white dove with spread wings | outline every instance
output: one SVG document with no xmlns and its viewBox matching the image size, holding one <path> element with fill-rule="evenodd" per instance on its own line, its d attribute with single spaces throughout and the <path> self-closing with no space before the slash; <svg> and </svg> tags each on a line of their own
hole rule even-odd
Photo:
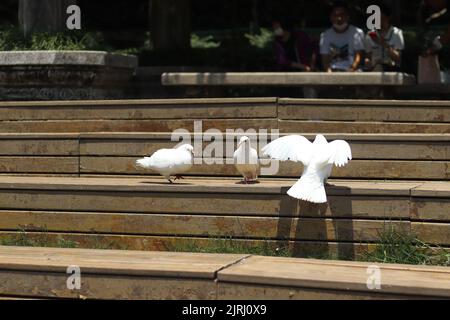
<svg viewBox="0 0 450 320">
<path fill-rule="evenodd" d="M 303 174 L 297 183 L 287 192 L 290 197 L 314 203 L 326 203 L 327 199 L 325 189 L 325 185 L 331 173 L 333 165 L 340 167 L 347 165 L 352 156 L 350 145 L 346 141 L 338 140 L 328 143 L 323 135 L 317 135 L 315 141 L 312 143 L 304 137 L 299 135 L 290 135 L 278 139 L 265 146 L 262 150 L 264 154 L 275 160 L 286 161 L 302 162 L 304 166 Z"/>
</svg>

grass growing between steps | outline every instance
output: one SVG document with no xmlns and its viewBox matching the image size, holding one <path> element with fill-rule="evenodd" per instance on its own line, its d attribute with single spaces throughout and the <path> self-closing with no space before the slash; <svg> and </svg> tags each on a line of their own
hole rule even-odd
<svg viewBox="0 0 450 320">
<path fill-rule="evenodd" d="M 168 248 L 169 251 L 178 252 L 214 253 L 233 254 L 250 254 L 263 256 L 292 257 L 292 250 L 286 245 L 278 244 L 268 241 L 259 242 L 258 244 L 235 239 L 231 237 L 225 237 L 221 238 L 211 238 L 206 243 L 202 244 L 198 243 L 198 241 L 188 239 L 171 244 Z"/>
<path fill-rule="evenodd" d="M 77 242 L 65 239 L 62 237 L 58 237 L 52 240 L 46 231 L 40 232 L 39 235 L 31 237 L 22 229 L 18 234 L 10 237 L 0 239 L 0 245 L 5 246 L 13 246 L 36 247 L 47 247 L 70 248 L 77 248 L 78 244 Z"/>
<path fill-rule="evenodd" d="M 364 262 L 421 265 L 450 266 L 450 250 L 424 243 L 413 234 L 391 228 L 387 228 L 379 233 L 379 240 L 376 246 L 360 254 L 355 256 L 353 260 Z M 175 252 L 209 253 L 236 254 L 248 254 L 264 256 L 285 257 L 297 256 L 292 247 L 282 241 L 246 241 L 229 237 L 212 237 L 204 239 L 180 239 L 165 242 L 160 250 Z M 134 249 L 115 242 L 107 241 L 100 235 L 91 238 L 87 241 L 79 242 L 67 239 L 60 235 L 56 237 L 45 230 L 40 230 L 31 234 L 23 230 L 14 235 L 0 237 L 0 245 L 8 246 L 76 248 L 103 249 L 127 250 Z M 352 260 L 332 253 L 326 254 L 322 253 L 309 254 L 305 257 L 324 260 Z"/>
<path fill-rule="evenodd" d="M 411 265 L 427 265 L 450 266 L 450 251 L 444 249 L 440 247 L 432 246 L 418 239 L 414 234 L 405 232 L 399 232 L 391 228 L 388 228 L 379 235 L 380 240 L 374 250 L 363 253 L 357 260 L 378 263 L 410 264 Z"/>
</svg>

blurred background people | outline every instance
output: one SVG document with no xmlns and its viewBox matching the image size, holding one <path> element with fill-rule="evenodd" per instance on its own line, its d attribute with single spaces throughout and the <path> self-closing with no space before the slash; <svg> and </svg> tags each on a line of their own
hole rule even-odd
<svg viewBox="0 0 450 320">
<path fill-rule="evenodd" d="M 322 62 L 324 70 L 328 72 L 343 71 L 353 72 L 359 70 L 362 61 L 365 48 L 364 31 L 350 24 L 350 16 L 349 9 L 345 2 L 340 1 L 336 1 L 331 8 L 330 19 L 332 27 L 321 34 L 320 43 L 320 53 L 322 57 Z"/>
<path fill-rule="evenodd" d="M 303 71 L 307 72 L 314 71 L 316 68 L 317 52 L 312 41 L 306 33 L 295 28 L 295 24 L 290 21 L 281 21 L 277 20 L 272 22 L 272 25 L 275 36 L 275 60 L 278 71 Z"/>
<path fill-rule="evenodd" d="M 366 50 L 365 71 L 392 71 L 399 72 L 401 69 L 401 64 L 402 52 L 405 47 L 405 43 L 402 30 L 392 25 L 391 19 L 392 15 L 391 9 L 384 1 L 377 4 L 381 10 L 381 30 L 373 30 L 369 31 L 366 37 Z"/>
<path fill-rule="evenodd" d="M 421 30 L 420 39 L 422 43 L 422 51 L 418 63 L 418 83 L 440 83 L 441 81 L 439 53 L 443 46 L 450 42 L 450 23 L 449 0 L 423 0 L 419 12 L 419 22 L 421 26 Z"/>
</svg>

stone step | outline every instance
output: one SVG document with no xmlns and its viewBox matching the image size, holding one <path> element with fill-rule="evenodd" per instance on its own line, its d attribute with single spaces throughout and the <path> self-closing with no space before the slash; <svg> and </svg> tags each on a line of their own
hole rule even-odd
<svg viewBox="0 0 450 320">
<path fill-rule="evenodd" d="M 139 158 L 150 155 L 160 148 L 172 148 L 180 142 L 171 141 L 171 135 L 167 133 L 118 133 L 48 134 L 0 134 L 0 173 L 17 174 L 97 174 L 152 175 L 156 173 L 135 167 L 135 161 Z M 325 136 L 330 140 L 343 139 L 350 143 L 354 159 L 347 167 L 334 169 L 333 176 L 337 178 L 447 180 L 450 176 L 450 135 L 374 134 L 330 134 Z M 188 175 L 219 176 L 239 176 L 231 158 L 239 138 L 236 134 L 214 137 L 216 143 L 220 137 L 225 144 L 210 154 L 203 153 L 204 161 L 196 163 Z M 279 170 L 268 172 L 263 170 L 262 175 L 272 175 L 280 177 L 298 177 L 302 170 L 302 165 L 289 162 L 280 163 Z M 203 142 L 196 142 L 193 137 L 183 137 L 183 142 L 193 143 L 197 157 L 205 150 L 212 146 L 211 135 L 204 135 Z M 253 145 L 259 149 L 272 138 L 260 135 L 258 140 L 255 135 L 249 134 L 253 141 Z M 270 163 L 264 160 L 263 167 L 276 166 L 275 162 Z M 225 150 L 226 141 L 231 142 L 230 151 Z M 313 140 L 315 136 L 306 134 L 307 139 Z M 176 141 L 181 141 L 180 137 L 175 137 Z M 222 152 L 222 157 L 218 157 Z"/>
<path fill-rule="evenodd" d="M 377 244 L 371 243 L 316 241 L 253 239 L 246 239 L 220 237 L 215 239 L 211 237 L 177 236 L 122 235 L 118 234 L 83 233 L 28 231 L 0 231 L 0 241 L 8 245 L 15 243 L 24 243 L 24 240 L 36 244 L 44 244 L 48 247 L 66 247 L 70 244 L 80 248 L 91 249 L 163 251 L 175 252 L 186 251 L 192 251 L 192 248 L 205 250 L 213 248 L 222 248 L 233 247 L 236 252 L 244 248 L 261 252 L 262 247 L 266 253 L 277 254 L 277 250 L 289 250 L 294 257 L 311 257 L 319 258 L 328 257 L 339 257 L 339 259 L 352 260 L 356 259 L 374 248 Z M 223 251 L 229 252 L 230 248 Z"/>
<path fill-rule="evenodd" d="M 0 247 L 0 263 L 2 270 L 0 274 L 0 294 L 7 295 L 44 298 L 103 299 L 196 299 L 212 300 L 217 298 L 215 279 L 217 271 L 248 256 L 248 255 L 217 255 L 181 253 L 96 250 Z M 81 274 L 81 290 L 70 290 L 67 285 L 67 271 L 69 266 L 76 266 L 80 268 Z"/>
<path fill-rule="evenodd" d="M 136 167 L 135 162 L 139 157 L 44 157 L 3 156 L 0 159 L 0 173 L 10 175 L 124 175 L 159 176 L 159 174 L 151 170 Z M 428 180 L 443 181 L 450 180 L 450 161 L 427 161 L 369 160 L 352 160 L 347 166 L 340 168 L 333 168 L 331 178 L 348 179 L 381 179 L 404 180 Z M 214 158 L 206 158 L 204 163 L 194 164 L 190 171 L 183 176 L 236 177 L 241 177 L 234 164 L 232 159 Z M 299 178 L 303 170 L 303 165 L 298 163 L 273 161 L 262 166 L 259 177 L 286 178 Z"/>
<path fill-rule="evenodd" d="M 190 179 L 171 185 L 160 179 L 22 177 L 12 177 L 2 176 L 0 180 L 0 231 L 9 232 L 27 231 L 78 234 L 79 238 L 86 234 L 116 235 L 117 246 L 129 243 L 122 236 L 198 238 L 231 237 L 239 239 L 292 241 L 299 242 L 310 241 L 324 243 L 376 243 L 381 232 L 389 228 L 417 233 L 423 241 L 450 247 L 450 217 L 446 214 L 450 209 L 450 189 L 448 183 L 426 182 L 388 182 L 332 181 L 333 186 L 327 187 L 329 204 L 317 205 L 297 201 L 287 196 L 286 191 L 296 181 L 263 180 L 259 185 L 240 185 L 237 180 L 215 179 Z"/>
<path fill-rule="evenodd" d="M 61 120 L 1 121 L 0 133 L 45 133 L 49 132 L 60 133 L 121 132 L 138 132 L 142 133 L 153 132 L 172 132 L 176 130 L 186 130 L 194 133 L 195 123 L 200 123 L 201 128 L 205 131 L 214 129 L 225 133 L 228 130 L 234 131 L 241 130 L 266 130 L 270 131 L 275 130 L 286 134 L 295 133 L 326 134 L 330 133 L 369 134 L 373 133 L 388 134 L 394 133 L 407 134 L 450 134 L 450 125 L 446 123 L 423 123 L 375 122 L 323 121 L 307 120 L 303 121 L 295 120 L 260 119 L 222 119 L 212 120 L 208 119 L 170 120 Z"/>
<path fill-rule="evenodd" d="M 206 300 L 269 299 L 401 299 L 446 298 L 450 297 L 450 273 L 448 268 L 440 267 L 384 264 L 373 265 L 372 263 L 269 257 L 244 254 L 224 254 L 170 253 L 117 250 L 93 250 L 60 248 L 0 247 L 0 295 L 5 296 L 36 298 L 109 299 L 200 299 Z M 68 288 L 68 266 L 77 266 L 81 274 L 80 288 L 76 290 Z M 370 288 L 367 283 L 370 272 L 377 272 L 381 277 L 379 287 Z"/>
<path fill-rule="evenodd" d="M 352 290 L 379 294 L 378 299 L 391 299 L 396 297 L 382 296 L 388 292 L 381 288 L 387 289 L 391 293 L 398 293 L 414 295 L 438 295 L 447 296 L 450 292 L 450 274 L 448 268 L 441 267 L 436 269 L 425 266 L 406 268 L 406 266 L 385 264 L 374 265 L 358 262 L 343 262 L 308 260 L 287 258 L 251 256 L 243 261 L 218 272 L 219 295 L 225 299 L 273 299 L 277 297 L 281 299 L 307 299 L 312 296 L 324 299 L 354 299 Z M 370 288 L 368 278 L 370 274 L 380 274 L 379 288 Z M 347 296 L 337 294 L 344 286 L 348 289 Z M 324 288 L 336 290 L 328 292 L 327 296 L 320 295 Z M 315 286 L 309 284 L 314 282 Z M 412 279 L 417 277 L 417 281 Z"/>
<path fill-rule="evenodd" d="M 87 101 L 53 102 L 0 102 L 0 132 L 6 133 L 79 132 L 171 132 L 177 129 L 194 130 L 194 121 L 201 121 L 202 130 L 215 129 L 222 131 L 240 129 L 278 129 L 282 132 L 341 133 L 450 133 L 450 103 L 442 101 L 387 101 L 365 100 L 322 100 L 259 98 L 229 98 L 225 99 L 188 99 L 142 100 Z"/>
<path fill-rule="evenodd" d="M 278 100 L 278 118 L 284 120 L 311 120 L 334 121 L 354 121 L 395 122 L 402 122 L 413 123 L 417 122 L 440 123 L 450 123 L 450 102 L 446 101 L 425 101 L 391 100 L 339 100 L 291 99 L 287 98 Z"/>
</svg>

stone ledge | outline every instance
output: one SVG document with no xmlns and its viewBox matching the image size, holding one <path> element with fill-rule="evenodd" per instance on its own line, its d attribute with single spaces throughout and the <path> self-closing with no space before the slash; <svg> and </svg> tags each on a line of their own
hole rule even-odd
<svg viewBox="0 0 450 320">
<path fill-rule="evenodd" d="M 249 86 L 253 85 L 270 86 L 374 86 L 407 86 L 415 84 L 416 80 L 415 76 L 408 74 L 392 72 L 388 72 L 384 73 L 380 72 L 350 73 L 300 72 L 237 72 L 235 73 L 165 73 L 161 76 L 162 84 L 169 86 L 183 86 L 187 85 L 196 86 Z"/>
<path fill-rule="evenodd" d="M 121 68 L 137 68 L 138 64 L 138 57 L 131 55 L 118 54 L 99 51 L 5 51 L 0 53 L 0 66 L 39 65 L 64 65 L 97 66 Z"/>
</svg>

